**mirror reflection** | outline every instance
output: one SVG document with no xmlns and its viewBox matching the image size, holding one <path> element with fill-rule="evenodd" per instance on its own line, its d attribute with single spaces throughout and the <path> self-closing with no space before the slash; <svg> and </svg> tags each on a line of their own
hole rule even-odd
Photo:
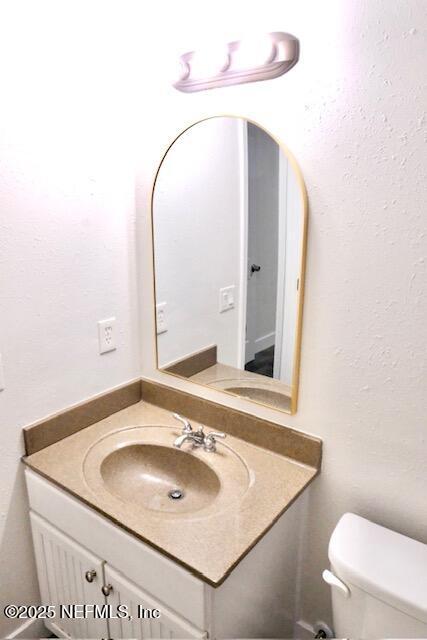
<svg viewBox="0 0 427 640">
<path fill-rule="evenodd" d="M 180 135 L 167 152 L 157 173 L 152 202 L 156 306 L 158 368 L 169 373 L 290 412 L 296 411 L 298 379 L 302 293 L 307 210 L 304 184 L 294 160 L 263 128 L 242 118 L 230 117 L 214 117 L 195 124 Z"/>
</svg>

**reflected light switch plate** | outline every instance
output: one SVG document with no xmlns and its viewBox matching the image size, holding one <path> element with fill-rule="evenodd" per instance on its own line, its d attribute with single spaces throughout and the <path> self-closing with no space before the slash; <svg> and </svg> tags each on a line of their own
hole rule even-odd
<svg viewBox="0 0 427 640">
<path fill-rule="evenodd" d="M 219 294 L 219 312 L 222 313 L 229 310 L 233 309 L 235 306 L 235 284 L 227 287 L 220 289 Z"/>
</svg>

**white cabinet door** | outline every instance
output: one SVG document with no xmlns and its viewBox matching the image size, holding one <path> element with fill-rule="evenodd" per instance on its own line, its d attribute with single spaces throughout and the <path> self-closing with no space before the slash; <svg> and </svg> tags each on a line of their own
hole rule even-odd
<svg viewBox="0 0 427 640">
<path fill-rule="evenodd" d="M 110 619 L 110 637 L 117 639 L 131 638 L 138 640 L 163 639 L 193 639 L 204 640 L 207 636 L 206 632 L 199 630 L 147 594 L 138 586 L 130 582 L 122 575 L 106 564 L 104 568 L 105 572 L 105 583 L 111 585 L 112 589 L 107 601 L 112 607 L 112 611 L 117 611 L 118 605 L 125 605 L 129 614 L 129 618 L 115 619 Z M 139 617 L 139 607 L 146 609 L 157 609 L 161 612 L 160 619 Z"/>
<path fill-rule="evenodd" d="M 109 638 L 107 621 L 103 619 L 83 618 L 59 618 L 60 605 L 74 605 L 78 604 L 105 605 L 105 597 L 100 590 L 103 584 L 103 561 L 69 538 L 36 514 L 32 512 L 30 514 L 39 583 L 41 592 L 42 604 L 55 606 L 56 617 L 45 623 L 51 630 L 72 638 Z M 95 572 L 90 575 L 86 572 Z"/>
</svg>

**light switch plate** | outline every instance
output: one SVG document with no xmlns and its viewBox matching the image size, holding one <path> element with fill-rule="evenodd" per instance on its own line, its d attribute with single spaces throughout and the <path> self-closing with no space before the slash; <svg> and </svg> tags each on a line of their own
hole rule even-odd
<svg viewBox="0 0 427 640">
<path fill-rule="evenodd" d="M 2 355 L 0 353 L 0 392 L 5 389 L 5 384 L 4 371 L 2 359 Z"/>
<path fill-rule="evenodd" d="M 235 307 L 235 284 L 227 287 L 221 288 L 219 292 L 219 312 L 222 313 L 232 309 Z"/>
<path fill-rule="evenodd" d="M 164 302 L 156 305 L 156 329 L 157 335 L 164 333 L 168 331 L 167 317 L 167 313 L 166 309 L 168 303 Z"/>
<path fill-rule="evenodd" d="M 112 317 L 98 322 L 98 331 L 99 349 L 99 353 L 102 354 L 112 351 L 116 349 L 115 338 L 115 324 L 116 320 L 115 317 Z"/>
</svg>

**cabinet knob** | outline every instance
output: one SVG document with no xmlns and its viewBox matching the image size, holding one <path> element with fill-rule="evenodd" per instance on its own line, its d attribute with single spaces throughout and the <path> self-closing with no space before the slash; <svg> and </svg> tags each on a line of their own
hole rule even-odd
<svg viewBox="0 0 427 640">
<path fill-rule="evenodd" d="M 95 570 L 90 570 L 85 572 L 85 578 L 88 583 L 92 583 L 94 580 L 97 574 Z"/>
<path fill-rule="evenodd" d="M 101 589 L 102 592 L 104 596 L 108 597 L 113 590 L 113 586 L 110 584 L 106 585 L 103 585 Z"/>
</svg>

